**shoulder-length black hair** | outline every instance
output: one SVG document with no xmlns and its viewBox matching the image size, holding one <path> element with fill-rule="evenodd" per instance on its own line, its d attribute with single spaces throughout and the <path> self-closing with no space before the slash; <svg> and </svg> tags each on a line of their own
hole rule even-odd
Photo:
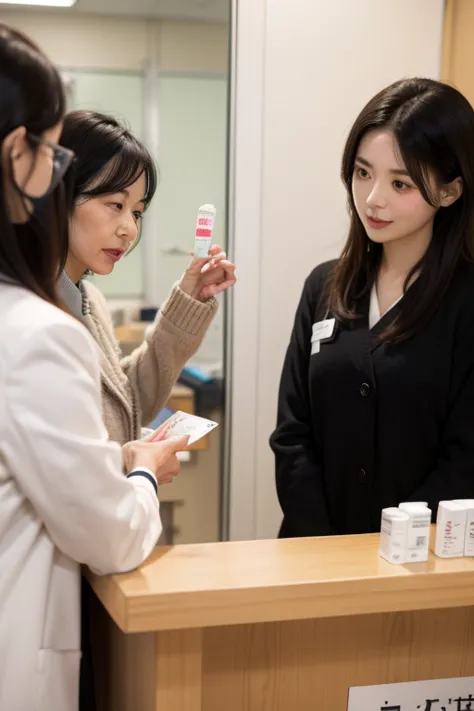
<svg viewBox="0 0 474 711">
<path fill-rule="evenodd" d="M 20 32 L 0 23 L 0 145 L 12 131 L 21 126 L 25 127 L 28 135 L 40 137 L 46 131 L 54 127 L 62 120 L 65 110 L 65 96 L 59 73 L 51 62 L 31 40 Z M 68 202 L 62 182 L 50 197 L 40 223 L 38 215 L 33 214 L 29 222 L 19 227 L 11 223 L 6 202 L 5 187 L 10 176 L 4 173 L 3 160 L 0 164 L 0 271 L 43 298 L 56 303 L 56 285 L 58 272 L 66 261 L 68 245 Z M 37 144 L 31 141 L 32 151 Z"/>
<path fill-rule="evenodd" d="M 144 201 L 146 209 L 157 188 L 157 173 L 154 162 L 148 150 L 128 129 L 121 125 L 113 117 L 90 111 L 74 111 L 67 114 L 64 121 L 63 132 L 60 141 L 62 145 L 72 150 L 76 154 L 75 171 L 74 200 L 121 192 L 130 186 L 144 173 L 146 180 Z"/>
<path fill-rule="evenodd" d="M 342 322 L 357 318 L 358 304 L 373 284 L 382 254 L 382 246 L 370 242 L 356 210 L 352 193 L 352 181 L 356 156 L 362 138 L 371 130 L 384 129 L 393 132 L 398 149 L 411 178 L 427 202 L 435 207 L 436 203 L 429 182 L 429 176 L 433 175 L 439 185 L 445 185 L 458 178 L 462 179 L 463 193 L 451 206 L 440 208 L 435 215 L 432 240 L 423 258 L 413 267 L 405 283 L 405 292 L 414 274 L 419 273 L 416 300 L 407 300 L 402 306 L 396 319 L 380 336 L 387 341 L 399 341 L 409 337 L 422 328 L 434 312 L 447 289 L 459 264 L 464 261 L 474 261 L 474 110 L 464 96 L 452 86 L 430 79 L 412 78 L 396 82 L 378 93 L 365 107 L 356 120 L 349 134 L 343 154 L 341 175 L 347 191 L 351 220 L 348 238 L 328 285 L 329 308 Z"/>
</svg>

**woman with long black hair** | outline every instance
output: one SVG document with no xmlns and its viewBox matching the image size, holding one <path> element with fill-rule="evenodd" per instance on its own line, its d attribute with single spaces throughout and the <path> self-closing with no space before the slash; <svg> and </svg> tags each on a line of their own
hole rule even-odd
<svg viewBox="0 0 474 711">
<path fill-rule="evenodd" d="M 318 266 L 305 282 L 281 379 L 277 427 L 270 440 L 276 459 L 276 486 L 284 517 L 280 535 L 284 537 L 374 532 L 379 530 L 381 509 L 405 501 L 427 501 L 435 514 L 440 499 L 474 498 L 474 112 L 468 101 L 453 87 L 430 79 L 406 79 L 389 86 L 374 97 L 361 112 L 349 134 L 342 161 L 342 176 L 347 192 L 351 216 L 349 235 L 339 260 Z"/>
</svg>

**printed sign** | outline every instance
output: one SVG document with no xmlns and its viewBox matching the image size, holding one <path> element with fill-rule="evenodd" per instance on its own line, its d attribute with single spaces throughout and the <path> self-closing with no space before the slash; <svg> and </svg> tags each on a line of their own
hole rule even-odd
<svg viewBox="0 0 474 711">
<path fill-rule="evenodd" d="M 374 686 L 350 687 L 347 711 L 474 711 L 474 677 L 465 677 L 463 678 L 441 679 L 413 682 L 398 683 Z"/>
</svg>

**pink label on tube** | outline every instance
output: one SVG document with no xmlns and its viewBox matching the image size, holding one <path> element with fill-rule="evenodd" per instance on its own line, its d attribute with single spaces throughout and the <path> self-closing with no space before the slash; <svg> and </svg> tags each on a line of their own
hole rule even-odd
<svg viewBox="0 0 474 711">
<path fill-rule="evenodd" d="M 195 257 L 205 257 L 209 256 L 209 250 L 211 246 L 216 210 L 215 206 L 206 204 L 200 207 L 198 212 L 195 235 L 194 253 Z"/>
</svg>

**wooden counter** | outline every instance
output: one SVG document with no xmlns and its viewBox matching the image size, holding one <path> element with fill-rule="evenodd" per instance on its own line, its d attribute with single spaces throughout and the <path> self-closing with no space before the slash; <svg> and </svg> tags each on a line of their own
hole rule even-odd
<svg viewBox="0 0 474 711">
<path fill-rule="evenodd" d="M 444 560 L 431 556 L 427 563 L 393 566 L 378 557 L 378 535 L 327 538 L 192 545 L 157 549 L 147 563 L 131 574 L 102 578 L 91 576 L 92 587 L 117 625 L 110 623 L 110 665 L 107 670 L 108 708 L 117 711 L 282 711 L 345 711 L 349 686 L 424 679 L 474 675 L 474 558 Z"/>
</svg>

